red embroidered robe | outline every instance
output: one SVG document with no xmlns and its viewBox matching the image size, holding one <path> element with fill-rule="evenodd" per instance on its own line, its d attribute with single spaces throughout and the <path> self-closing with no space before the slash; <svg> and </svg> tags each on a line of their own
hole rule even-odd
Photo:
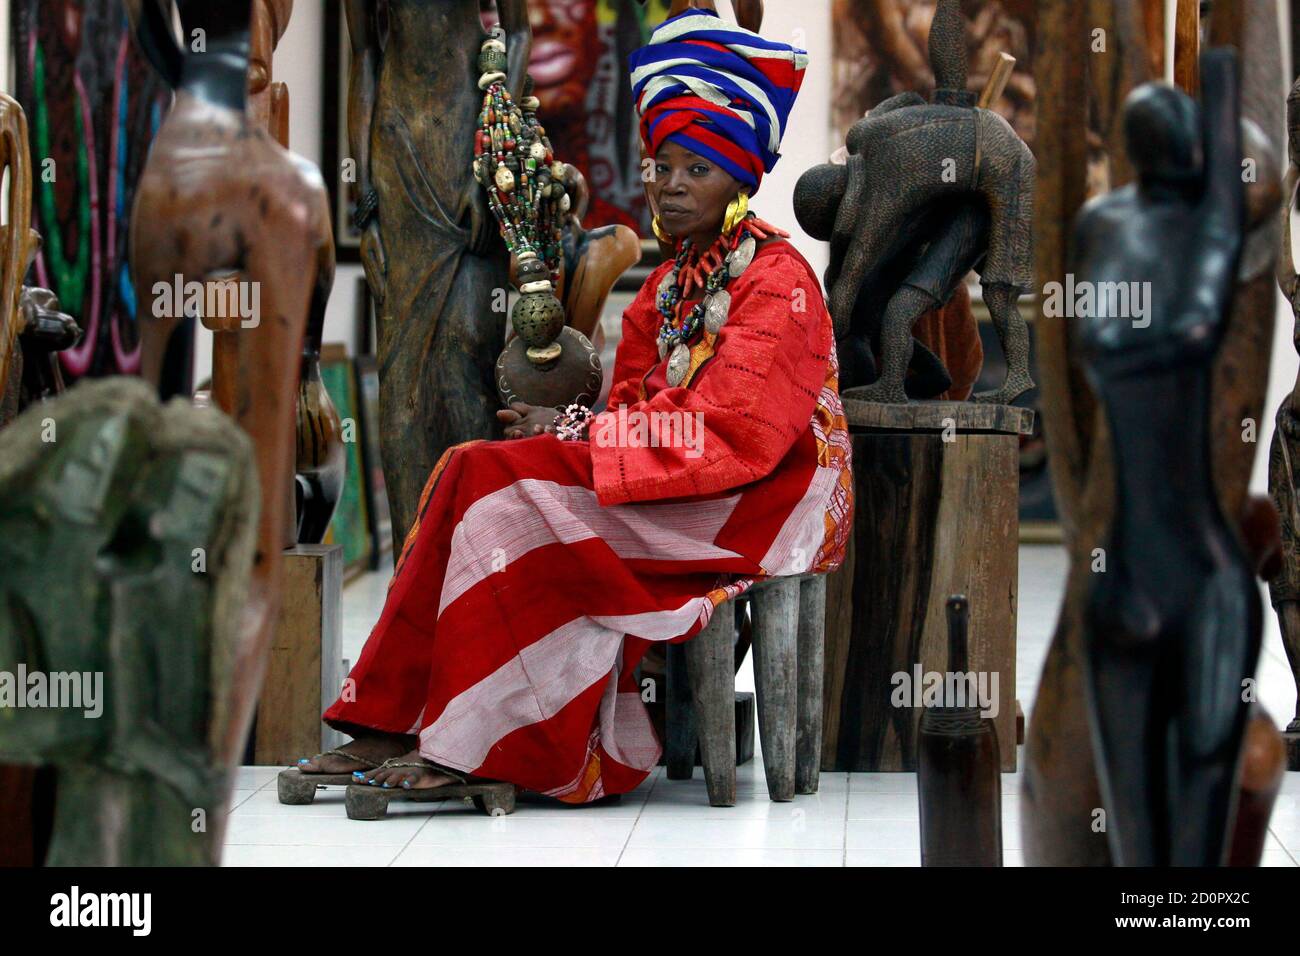
<svg viewBox="0 0 1300 956">
<path fill-rule="evenodd" d="M 660 319 L 653 298 L 671 262 L 654 271 L 626 312 L 608 408 L 591 424 L 586 442 L 561 442 L 550 434 L 519 440 L 470 443 L 448 450 L 429 477 L 415 523 L 399 556 L 384 609 L 340 698 L 324 715 L 333 727 L 419 733 L 421 755 L 435 763 L 579 803 L 632 789 L 646 777 L 660 753 L 633 671 L 650 642 L 687 640 L 704 627 L 717 605 L 741 593 L 760 576 L 831 570 L 843 559 L 852 506 L 849 441 L 838 395 L 831 322 L 813 269 L 790 245 L 777 240 L 761 247 L 747 270 L 728 285 L 733 302 L 712 356 L 684 387 L 668 387 L 655 342 Z"/>
</svg>

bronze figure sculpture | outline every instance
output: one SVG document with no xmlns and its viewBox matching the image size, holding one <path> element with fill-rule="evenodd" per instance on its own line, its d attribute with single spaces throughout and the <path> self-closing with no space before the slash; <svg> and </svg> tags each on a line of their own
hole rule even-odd
<svg viewBox="0 0 1300 956">
<path fill-rule="evenodd" d="M 493 369 L 504 340 L 507 258 L 483 192 L 472 173 L 473 145 L 483 94 L 476 84 L 479 49 L 483 36 L 479 0 L 345 0 L 352 52 L 348 123 L 351 157 L 356 166 L 357 225 L 362 230 L 361 255 L 377 310 L 381 445 L 395 544 L 399 549 L 412 523 L 420 494 L 434 465 L 447 446 L 496 434 L 497 388 Z M 508 89 L 513 98 L 520 98 L 532 41 L 525 0 L 500 0 L 498 10 L 508 49 Z"/>
<path fill-rule="evenodd" d="M 155 67 L 176 90 L 175 104 L 158 134 L 138 194 L 132 225 L 132 263 L 141 301 L 154 303 L 159 292 L 181 279 L 202 289 L 199 318 L 214 331 L 213 400 L 253 438 L 261 493 L 254 571 L 228 686 L 219 703 L 219 740 L 214 749 L 217 765 L 232 765 L 242 751 L 265 666 L 266 651 L 280 602 L 280 551 L 293 542 L 292 489 L 296 379 L 304 328 L 315 297 L 325 296 L 333 259 L 327 196 L 322 180 L 311 166 L 289 154 L 248 115 L 247 98 L 252 0 L 221 4 L 184 0 L 178 5 L 187 37 L 203 29 L 207 50 L 182 52 L 170 30 L 166 5 L 152 0 L 133 0 L 131 7 L 140 42 Z M 159 307 L 144 332 L 143 360 L 146 377 L 155 384 L 180 310 Z"/>
<path fill-rule="evenodd" d="M 1269 491 L 1281 518 L 1283 546 L 1281 568 L 1268 582 L 1271 602 L 1278 617 L 1283 643 L 1296 685 L 1300 690 L 1300 509 L 1297 493 L 1298 467 L 1300 463 L 1300 382 L 1300 378 L 1278 409 L 1275 420 L 1276 427 L 1269 451 Z M 1293 342 L 1300 349 L 1300 277 L 1297 273 L 1292 252 L 1290 220 L 1294 208 L 1297 185 L 1300 181 L 1300 80 L 1292 88 L 1287 101 L 1288 151 L 1290 160 L 1285 179 L 1280 254 L 1277 264 L 1277 280 L 1295 315 Z M 1289 739 L 1288 766 L 1293 770 L 1300 769 L 1300 754 L 1295 742 L 1300 733 L 1300 695 L 1299 691 L 1296 710 L 1286 729 Z"/>
<path fill-rule="evenodd" d="M 1249 712 L 1242 686 L 1253 675 L 1260 644 L 1261 614 L 1251 566 L 1219 505 L 1213 481 L 1209 430 L 1212 371 L 1233 302 L 1245 215 L 1235 54 L 1217 49 L 1202 57 L 1202 109 L 1174 87 L 1151 83 L 1135 90 L 1125 107 L 1127 149 L 1140 180 L 1086 206 L 1076 225 L 1076 274 L 1083 283 L 1141 283 L 1151 297 L 1149 314 L 1139 317 L 1102 297 L 1077 326 L 1086 369 L 1109 420 L 1116 466 L 1115 512 L 1107 546 L 1107 573 L 1095 575 L 1084 613 L 1084 653 L 1090 724 L 1105 804 L 1108 842 L 1116 865 L 1219 865 L 1226 861 L 1242 742 Z"/>
<path fill-rule="evenodd" d="M 831 263 L 825 276 L 840 358 L 842 388 L 855 388 L 855 398 L 890 403 L 937 396 L 953 382 L 939 358 L 914 339 L 913 326 L 922 316 L 947 303 L 971 268 L 979 271 L 986 303 L 1007 361 L 1007 376 L 1000 388 L 973 396 L 976 401 L 1008 404 L 1030 388 L 1028 329 L 1015 304 L 1033 282 L 1031 235 L 1035 164 L 1029 148 L 997 113 L 976 106 L 975 94 L 967 92 L 963 18 L 956 0 L 940 0 L 930 35 L 930 55 L 936 79 L 934 99 L 928 104 L 915 92 L 885 100 L 851 128 L 847 138 L 847 164 L 823 164 L 807 171 L 796 186 L 795 211 L 806 232 L 831 244 Z"/>
</svg>

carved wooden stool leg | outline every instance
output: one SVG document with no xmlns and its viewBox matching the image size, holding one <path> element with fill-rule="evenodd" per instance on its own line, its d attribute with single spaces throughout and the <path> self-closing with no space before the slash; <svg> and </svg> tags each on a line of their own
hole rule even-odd
<svg viewBox="0 0 1300 956">
<path fill-rule="evenodd" d="M 795 792 L 798 629 L 800 594 L 799 578 L 774 578 L 755 589 L 753 601 L 754 662 L 760 736 L 769 796 L 773 801 L 792 801 Z"/>
<path fill-rule="evenodd" d="M 685 645 L 671 643 L 666 650 L 666 699 L 665 703 L 666 769 L 668 780 L 688 780 L 692 778 L 698 741 L 695 712 L 687 666 Z"/>
<path fill-rule="evenodd" d="M 685 644 L 688 673 L 694 701 L 699 741 L 710 806 L 734 806 L 736 801 L 736 746 L 734 680 L 733 618 L 728 605 L 716 609 L 708 625 L 692 640 Z"/>
<path fill-rule="evenodd" d="M 802 579 L 800 584 L 797 650 L 797 690 L 796 793 L 814 793 L 818 790 L 822 743 L 823 713 L 824 639 L 826 588 L 826 579 L 823 574 Z"/>
</svg>

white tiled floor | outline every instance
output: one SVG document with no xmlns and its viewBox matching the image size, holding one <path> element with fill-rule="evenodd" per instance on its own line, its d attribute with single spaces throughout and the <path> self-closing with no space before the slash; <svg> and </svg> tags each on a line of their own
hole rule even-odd
<svg viewBox="0 0 1300 956">
<path fill-rule="evenodd" d="M 388 819 L 371 822 L 349 821 L 344 814 L 341 789 L 320 791 L 313 806 L 282 806 L 276 798 L 275 776 L 281 768 L 242 768 L 227 832 L 225 865 L 394 866 L 490 865 L 637 866 L 797 865 L 820 866 L 919 866 L 918 814 L 915 775 L 822 773 L 820 792 L 782 805 L 769 802 L 759 761 L 738 769 L 738 806 L 731 808 L 709 808 L 700 771 L 690 782 L 667 781 L 661 769 L 618 804 L 584 808 L 522 802 L 511 816 L 488 818 L 462 803 L 391 807 Z M 1050 545 L 1021 547 L 1017 693 L 1028 715 L 1057 613 L 1065 567 L 1063 551 Z M 358 580 L 344 594 L 344 656 L 354 661 L 382 605 L 388 575 L 387 570 Z M 1300 773 L 1288 774 L 1276 807 L 1263 864 L 1294 867 L 1300 857 Z M 1295 692 L 1272 614 L 1259 671 L 1260 698 L 1276 721 L 1291 717 Z M 1020 838 L 1019 774 L 1002 775 L 1004 862 L 1023 866 Z M 747 665 L 738 678 L 738 686 L 752 689 L 752 674 Z"/>
</svg>

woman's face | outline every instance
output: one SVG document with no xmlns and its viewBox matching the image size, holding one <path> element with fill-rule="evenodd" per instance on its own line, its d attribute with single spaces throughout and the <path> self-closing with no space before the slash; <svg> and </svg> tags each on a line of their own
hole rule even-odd
<svg viewBox="0 0 1300 956">
<path fill-rule="evenodd" d="M 720 232 L 727 206 L 742 188 L 740 183 L 719 166 L 674 142 L 666 141 L 660 148 L 655 158 L 655 175 L 650 186 L 662 227 L 675 238 L 692 237 L 698 244 L 709 241 Z"/>
</svg>

